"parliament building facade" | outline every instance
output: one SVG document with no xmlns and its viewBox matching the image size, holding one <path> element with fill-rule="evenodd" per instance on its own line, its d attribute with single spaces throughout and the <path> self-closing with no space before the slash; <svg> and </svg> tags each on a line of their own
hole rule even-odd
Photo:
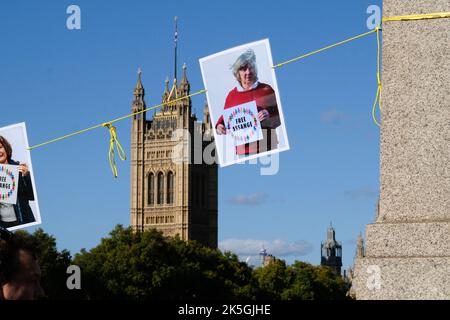
<svg viewBox="0 0 450 320">
<path fill-rule="evenodd" d="M 160 231 L 166 236 L 178 236 L 184 240 L 195 240 L 206 246 L 216 248 L 218 239 L 218 172 L 216 163 L 208 164 L 201 160 L 205 148 L 211 149 L 213 139 L 211 123 L 207 106 L 203 110 L 203 122 L 198 122 L 192 111 L 192 102 L 190 96 L 190 85 L 186 76 L 186 67 L 184 64 L 182 79 L 178 85 L 176 77 L 170 89 L 167 79 L 162 99 L 163 106 L 150 111 L 134 115 L 132 119 L 131 149 L 131 225 L 135 231 L 142 231 L 154 228 Z M 139 72 L 132 105 L 132 113 L 139 113 L 147 108 L 144 98 L 145 92 Z M 147 114 L 153 112 L 152 120 L 147 120 Z"/>
</svg>

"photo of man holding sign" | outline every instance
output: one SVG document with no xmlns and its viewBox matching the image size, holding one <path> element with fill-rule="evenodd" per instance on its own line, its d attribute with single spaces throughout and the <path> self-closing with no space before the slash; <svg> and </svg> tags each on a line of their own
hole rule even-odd
<svg viewBox="0 0 450 320">
<path fill-rule="evenodd" d="M 227 165 L 268 154 L 289 149 L 276 83 L 275 74 L 272 68 L 272 61 L 269 43 L 267 39 L 231 49 L 200 59 L 202 74 L 207 92 L 208 103 L 212 120 L 215 125 L 216 146 L 221 166 Z"/>
<path fill-rule="evenodd" d="M 35 199 L 35 195 L 32 176 L 30 170 L 29 164 L 23 161 L 21 162 L 13 159 L 13 147 L 11 141 L 3 134 L 4 127 L 0 131 L 0 226 L 7 228 L 16 228 L 27 225 L 35 224 L 37 220 L 32 208 L 33 205 L 36 209 Z M 8 132 L 10 136 L 15 135 L 14 140 L 22 140 L 24 124 L 16 126 L 10 126 Z M 27 153 L 26 151 L 22 150 L 22 153 Z M 18 137 L 15 133 L 19 133 Z"/>
</svg>

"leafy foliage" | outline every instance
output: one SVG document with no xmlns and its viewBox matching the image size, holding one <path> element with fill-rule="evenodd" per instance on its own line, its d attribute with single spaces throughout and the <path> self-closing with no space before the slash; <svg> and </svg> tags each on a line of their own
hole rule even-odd
<svg viewBox="0 0 450 320">
<path fill-rule="evenodd" d="M 307 263 L 296 261 L 293 265 L 287 266 L 283 260 L 277 260 L 264 267 L 258 268 L 253 272 L 258 284 L 258 299 L 283 300 L 325 300 L 346 299 L 347 285 L 342 278 L 328 267 L 314 266 Z"/>
<path fill-rule="evenodd" d="M 55 238 L 47 234 L 40 228 L 30 235 L 38 245 L 39 261 L 42 272 L 42 285 L 49 299 L 159 299 L 192 300 L 197 299 L 284 300 L 345 299 L 348 286 L 341 277 L 328 268 L 297 261 L 292 265 L 287 266 L 284 261 L 276 259 L 267 266 L 253 269 L 239 259 L 235 254 L 205 247 L 193 241 L 185 242 L 178 238 L 167 238 L 154 229 L 141 233 L 134 232 L 129 228 L 118 225 L 107 238 L 102 239 L 100 244 L 89 251 L 82 249 L 73 260 L 67 250 L 57 251 Z M 81 269 L 82 290 L 68 290 L 66 286 L 68 275 L 66 271 L 70 264 L 78 265 Z"/>
<path fill-rule="evenodd" d="M 287 278 L 288 286 L 282 293 L 281 297 L 285 300 L 319 300 L 346 299 L 347 285 L 341 276 L 337 274 L 331 269 L 327 267 L 317 266 L 302 262 L 296 261 L 294 264 L 288 267 L 288 276 Z"/>
<path fill-rule="evenodd" d="M 210 299 L 214 298 L 231 299 L 241 299 L 250 298 L 252 271 L 245 263 L 239 261 L 237 256 L 229 253 L 223 254 L 218 250 L 203 247 L 195 242 L 185 242 L 177 238 L 166 238 L 158 231 L 152 230 L 141 233 L 135 233 L 129 228 L 125 229 L 121 226 L 117 226 L 111 233 L 111 237 L 102 240 L 100 245 L 88 252 L 84 250 L 75 257 L 74 263 L 81 267 L 86 290 L 88 297 L 93 299 L 110 298 L 135 299 Z"/>
</svg>

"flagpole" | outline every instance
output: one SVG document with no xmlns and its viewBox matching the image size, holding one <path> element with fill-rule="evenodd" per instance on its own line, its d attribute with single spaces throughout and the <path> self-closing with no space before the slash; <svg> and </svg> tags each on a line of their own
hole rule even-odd
<svg viewBox="0 0 450 320">
<path fill-rule="evenodd" d="M 174 43 L 174 79 L 178 78 L 177 77 L 177 43 L 178 39 L 177 22 L 178 18 L 176 15 L 174 18 L 175 26 Z"/>
</svg>

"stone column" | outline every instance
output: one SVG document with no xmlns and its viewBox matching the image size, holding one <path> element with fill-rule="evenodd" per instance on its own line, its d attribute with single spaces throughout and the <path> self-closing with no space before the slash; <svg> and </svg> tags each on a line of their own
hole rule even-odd
<svg viewBox="0 0 450 320">
<path fill-rule="evenodd" d="M 450 19 L 443 19 L 385 22 L 382 27 L 383 40 L 382 75 L 383 97 L 381 139 L 380 180 L 380 197 L 379 212 L 374 223 L 366 226 L 366 253 L 364 258 L 356 258 L 353 284 L 357 299 L 450 299 Z M 450 0 L 383 0 L 383 17 L 426 13 L 450 12 Z"/>
</svg>

